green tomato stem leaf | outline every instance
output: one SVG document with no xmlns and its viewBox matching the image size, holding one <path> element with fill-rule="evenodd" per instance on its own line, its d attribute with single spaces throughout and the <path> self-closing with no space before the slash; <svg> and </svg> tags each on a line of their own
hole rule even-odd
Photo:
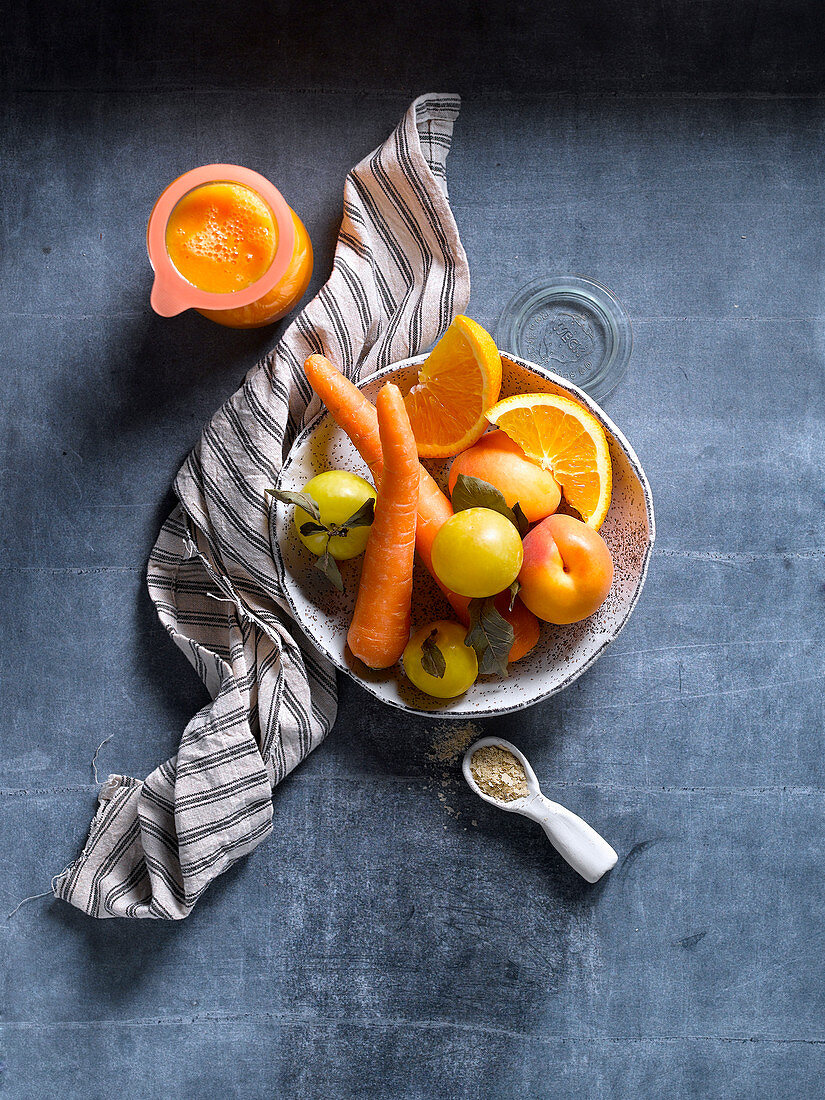
<svg viewBox="0 0 825 1100">
<path fill-rule="evenodd" d="M 330 582 L 339 592 L 343 593 L 344 589 L 343 582 L 338 566 L 334 558 L 330 555 L 327 549 L 323 554 L 318 557 L 315 562 L 315 567 L 321 571 Z"/>
<path fill-rule="evenodd" d="M 510 586 L 508 591 L 510 595 L 509 604 L 509 610 L 512 612 L 516 598 L 521 587 L 519 580 L 515 579 Z"/>
<path fill-rule="evenodd" d="M 452 492 L 451 498 L 454 511 L 457 512 L 475 507 L 488 508 L 504 516 L 519 530 L 519 524 L 513 510 L 509 508 L 503 495 L 495 486 L 481 479 L 467 475 L 459 474 Z"/>
<path fill-rule="evenodd" d="M 315 499 L 307 493 L 284 490 L 268 489 L 265 494 L 285 504 L 292 504 L 302 509 L 310 515 L 313 519 L 319 523 L 321 522 L 321 517 L 319 505 Z"/>
<path fill-rule="evenodd" d="M 512 510 L 516 526 L 522 539 L 527 533 L 529 529 L 529 522 L 518 501 L 514 505 Z"/>
<path fill-rule="evenodd" d="M 442 679 L 446 671 L 446 661 L 442 652 L 437 645 L 435 640 L 439 631 L 434 629 L 422 642 L 422 651 L 421 664 L 424 671 L 435 678 Z"/>
<path fill-rule="evenodd" d="M 312 521 L 308 521 L 300 525 L 299 529 L 301 534 L 305 536 L 316 533 L 327 532 L 327 528 L 323 525 Z"/>
<path fill-rule="evenodd" d="M 348 529 L 371 526 L 374 520 L 375 506 L 375 499 L 370 497 L 358 509 L 352 516 L 341 525 L 343 528 Z"/>
<path fill-rule="evenodd" d="M 480 675 L 499 674 L 506 677 L 508 657 L 514 641 L 514 631 L 512 626 L 496 609 L 493 596 L 482 599 L 471 599 L 469 606 L 470 626 L 464 643 L 475 650 L 478 660 Z"/>
</svg>

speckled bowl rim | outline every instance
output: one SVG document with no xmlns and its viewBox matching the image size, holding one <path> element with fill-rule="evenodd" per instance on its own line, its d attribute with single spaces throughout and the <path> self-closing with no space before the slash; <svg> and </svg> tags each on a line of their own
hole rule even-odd
<svg viewBox="0 0 825 1100">
<path fill-rule="evenodd" d="M 424 710 L 382 696 L 373 684 L 362 679 L 340 659 L 322 646 L 302 621 L 287 583 L 287 572 L 277 539 L 273 537 L 274 525 L 273 510 L 277 504 L 271 499 L 269 518 L 269 539 L 278 571 L 281 590 L 290 609 L 292 617 L 312 646 L 337 668 L 382 703 L 408 713 L 432 719 L 473 720 L 493 717 L 526 709 L 549 698 L 565 689 L 587 671 L 622 631 L 637 604 L 646 580 L 655 539 L 655 517 L 651 490 L 647 477 L 635 452 L 623 434 L 597 403 L 582 390 L 565 378 L 515 354 L 501 350 L 501 356 L 565 390 L 587 407 L 609 432 L 626 457 L 642 488 L 648 525 L 648 538 L 635 591 L 623 619 L 616 629 L 583 664 L 560 683 L 528 702 L 484 708 L 471 712 L 453 713 L 448 707 Z M 422 363 L 427 357 L 426 353 L 387 365 L 356 383 L 360 389 L 402 369 Z M 290 464 L 290 455 L 306 442 L 328 413 L 324 408 L 297 435 L 277 479 L 276 488 L 280 488 L 282 479 Z"/>
</svg>

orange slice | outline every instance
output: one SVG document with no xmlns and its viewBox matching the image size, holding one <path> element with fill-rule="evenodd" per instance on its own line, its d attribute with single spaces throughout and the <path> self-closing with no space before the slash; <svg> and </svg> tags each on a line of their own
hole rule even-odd
<svg viewBox="0 0 825 1100">
<path fill-rule="evenodd" d="M 488 411 L 487 419 L 511 437 L 521 448 L 527 457 L 549 470 L 562 488 L 567 502 L 578 511 L 585 522 L 597 531 L 602 524 L 610 506 L 612 487 L 612 468 L 606 435 L 600 423 L 591 413 L 569 398 L 550 394 L 535 393 L 517 395 L 501 401 Z"/>
<path fill-rule="evenodd" d="M 420 457 L 435 458 L 451 457 L 475 443 L 487 428 L 485 413 L 498 400 L 501 384 L 501 358 L 492 337 L 477 323 L 466 316 L 458 315 L 420 368 L 417 382 L 404 398 Z"/>
</svg>

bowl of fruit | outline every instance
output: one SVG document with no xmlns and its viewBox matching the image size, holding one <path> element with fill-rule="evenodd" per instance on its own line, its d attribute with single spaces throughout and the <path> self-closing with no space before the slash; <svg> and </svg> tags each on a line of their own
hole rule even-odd
<svg viewBox="0 0 825 1100">
<path fill-rule="evenodd" d="M 473 320 L 459 316 L 430 353 L 393 364 L 355 385 L 323 356 L 310 356 L 304 369 L 324 408 L 296 439 L 271 492 L 270 539 L 281 586 L 299 627 L 333 664 L 382 701 L 410 712 L 460 718 L 490 716 L 520 709 L 560 691 L 583 673 L 622 630 L 641 594 L 656 534 L 650 484 L 631 445 L 598 405 L 570 382 L 524 359 L 498 352 L 491 337 Z"/>
</svg>

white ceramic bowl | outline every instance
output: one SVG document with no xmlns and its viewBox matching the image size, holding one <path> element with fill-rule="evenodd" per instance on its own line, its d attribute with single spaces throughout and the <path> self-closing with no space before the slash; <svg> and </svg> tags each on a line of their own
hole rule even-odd
<svg viewBox="0 0 825 1100">
<path fill-rule="evenodd" d="M 477 681 L 466 694 L 450 701 L 436 701 L 412 686 L 400 667 L 378 672 L 368 669 L 348 652 L 345 641 L 356 598 L 360 559 L 340 563 L 345 586 L 345 595 L 339 594 L 313 565 L 313 560 L 294 531 L 291 506 L 278 503 L 273 507 L 272 544 L 282 586 L 295 618 L 316 647 L 338 667 L 378 699 L 412 713 L 457 718 L 492 716 L 526 707 L 567 687 L 594 662 L 626 623 L 642 591 L 655 535 L 653 504 L 648 480 L 631 446 L 605 413 L 582 391 L 564 379 L 522 359 L 503 355 L 502 397 L 525 392 L 544 392 L 570 395 L 591 411 L 606 429 L 613 467 L 613 498 L 602 532 L 614 559 L 614 581 L 607 600 L 595 614 L 577 625 L 555 626 L 543 623 L 540 640 L 534 650 L 511 667 L 508 678 L 486 677 Z M 279 488 L 299 492 L 310 478 L 326 469 L 345 469 L 369 478 L 366 466 L 346 436 L 324 412 L 297 437 L 280 474 Z M 425 569 L 417 563 L 412 611 L 413 629 L 435 619 L 455 616 Z M 360 387 L 374 401 L 380 385 L 393 380 L 406 390 L 414 381 L 424 355 L 389 366 L 369 377 Z M 445 487 L 450 460 L 425 463 L 441 486 Z"/>
</svg>

